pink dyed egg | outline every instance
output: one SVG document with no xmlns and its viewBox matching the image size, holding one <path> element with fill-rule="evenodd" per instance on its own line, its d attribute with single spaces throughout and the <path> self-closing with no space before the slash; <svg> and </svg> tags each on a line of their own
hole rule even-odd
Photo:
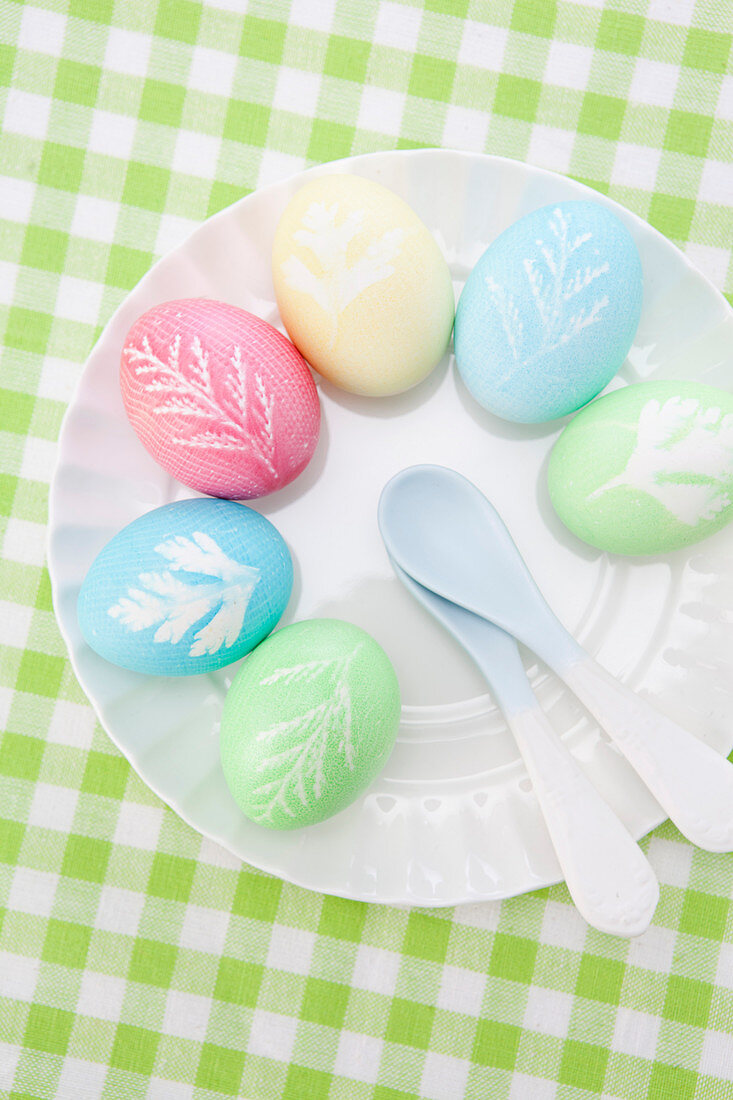
<svg viewBox="0 0 733 1100">
<path fill-rule="evenodd" d="M 188 299 L 162 303 L 141 316 L 128 333 L 121 356 L 120 383 L 127 416 L 140 439 L 159 464 L 181 483 L 208 495 L 232 499 L 253 499 L 284 487 L 302 472 L 314 452 L 319 433 L 320 407 L 317 392 L 307 364 L 293 344 L 268 323 L 238 307 L 209 299 Z"/>
</svg>

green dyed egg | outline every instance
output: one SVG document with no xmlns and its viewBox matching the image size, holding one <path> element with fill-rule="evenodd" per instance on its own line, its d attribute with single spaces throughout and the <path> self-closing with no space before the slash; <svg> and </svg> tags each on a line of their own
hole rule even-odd
<svg viewBox="0 0 733 1100">
<path fill-rule="evenodd" d="M 353 802 L 384 766 L 392 750 L 399 724 L 400 696 L 396 674 L 386 654 L 370 635 L 352 624 L 335 619 L 316 619 L 293 624 L 273 634 L 248 657 L 234 680 L 225 700 L 221 726 L 221 758 L 225 778 L 237 803 L 249 818 L 271 829 L 291 829 L 320 822 Z"/>
<path fill-rule="evenodd" d="M 687 381 L 657 381 L 628 386 L 592 402 L 573 419 L 560 436 L 551 453 L 548 471 L 549 495 L 560 518 L 575 535 L 592 545 L 617 554 L 646 555 L 672 551 L 707 537 L 733 519 L 733 393 Z"/>
</svg>

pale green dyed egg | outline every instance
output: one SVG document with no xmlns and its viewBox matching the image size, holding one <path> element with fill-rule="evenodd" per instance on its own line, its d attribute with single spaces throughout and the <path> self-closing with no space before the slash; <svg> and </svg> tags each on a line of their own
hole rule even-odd
<svg viewBox="0 0 733 1100">
<path fill-rule="evenodd" d="M 587 543 L 613 553 L 635 555 L 665 553 L 696 542 L 716 532 L 733 518 L 733 393 L 687 381 L 657 381 L 628 386 L 596 400 L 579 413 L 563 431 L 552 450 L 548 470 L 548 485 L 553 506 L 568 528 Z"/>
<path fill-rule="evenodd" d="M 221 726 L 221 759 L 226 782 L 244 814 L 261 825 L 276 829 L 291 829 L 320 822 L 352 803 L 382 769 L 392 750 L 399 724 L 400 696 L 396 674 L 386 654 L 370 635 L 350 623 L 332 619 L 316 619 L 293 624 L 272 635 L 249 656 L 233 682 L 225 700 Z"/>
</svg>

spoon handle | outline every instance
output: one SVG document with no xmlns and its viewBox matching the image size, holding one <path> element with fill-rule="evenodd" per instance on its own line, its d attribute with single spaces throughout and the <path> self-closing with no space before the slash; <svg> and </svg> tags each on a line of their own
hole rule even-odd
<svg viewBox="0 0 733 1100">
<path fill-rule="evenodd" d="M 538 705 L 506 715 L 528 771 L 570 893 L 577 908 L 587 922 L 600 930 L 611 934 L 629 937 L 641 934 L 650 924 L 659 896 L 657 880 L 644 854 L 567 750 Z"/>
<path fill-rule="evenodd" d="M 561 671 L 563 679 L 612 739 L 683 835 L 699 847 L 714 852 L 733 851 L 733 767 L 726 759 L 620 682 L 586 654 L 582 659 Z"/>
</svg>

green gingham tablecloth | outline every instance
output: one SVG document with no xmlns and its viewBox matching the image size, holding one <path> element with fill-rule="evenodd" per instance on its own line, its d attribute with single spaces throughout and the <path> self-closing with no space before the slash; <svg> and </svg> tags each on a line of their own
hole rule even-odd
<svg viewBox="0 0 733 1100">
<path fill-rule="evenodd" d="M 631 944 L 590 930 L 576 914 L 563 885 L 507 901 L 439 911 L 395 909 L 320 896 L 259 873 L 196 834 L 146 788 L 99 726 L 70 669 L 52 611 L 44 551 L 47 498 L 59 425 L 88 352 L 112 311 L 153 262 L 209 215 L 254 188 L 318 162 L 367 151 L 431 145 L 497 153 L 573 175 L 626 205 L 673 239 L 719 288 L 731 292 L 733 101 L 731 0 L 495 0 L 427 0 L 426 5 L 360 0 L 217 0 L 44 0 L 23 4 L 0 0 L 0 330 L 4 343 L 0 372 L 0 719 L 0 1095 L 20 1099 L 228 1097 L 351 1100 L 586 1097 L 721 1100 L 733 1094 L 733 858 L 696 851 L 667 823 L 643 843 L 663 885 L 653 928 Z"/>
</svg>

